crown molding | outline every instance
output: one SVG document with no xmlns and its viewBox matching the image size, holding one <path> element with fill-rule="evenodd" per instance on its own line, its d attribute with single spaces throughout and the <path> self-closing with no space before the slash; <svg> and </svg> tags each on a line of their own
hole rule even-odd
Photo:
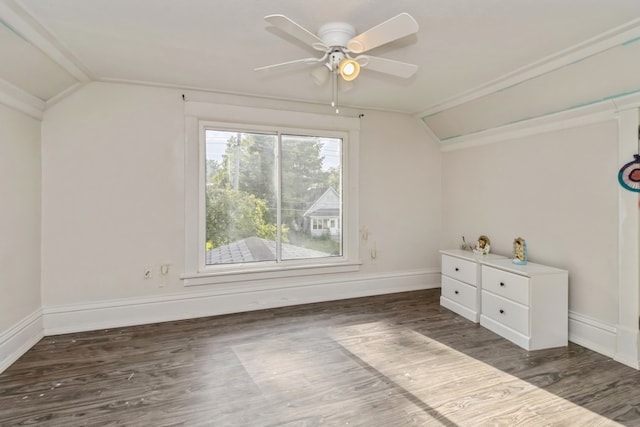
<svg viewBox="0 0 640 427">
<path fill-rule="evenodd" d="M 42 120 L 44 116 L 45 102 L 38 98 L 26 92 L 10 83 L 0 78 L 0 103 L 30 116 L 38 120 Z"/>
<path fill-rule="evenodd" d="M 567 110 L 519 122 L 469 134 L 446 139 L 440 141 L 440 148 L 442 152 L 458 150 L 510 140 L 522 138 L 534 135 L 587 125 L 610 120 L 615 120 L 620 109 L 612 99 L 584 107 Z M 640 95 L 631 95 L 625 104 L 629 110 L 634 103 L 636 107 L 640 104 Z"/>
</svg>

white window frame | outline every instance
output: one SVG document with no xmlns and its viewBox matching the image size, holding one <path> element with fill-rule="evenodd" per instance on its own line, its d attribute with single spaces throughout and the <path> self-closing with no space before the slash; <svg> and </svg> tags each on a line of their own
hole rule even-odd
<svg viewBox="0 0 640 427">
<path fill-rule="evenodd" d="M 206 285 L 262 279 L 267 279 L 358 271 L 360 266 L 358 228 L 358 169 L 359 119 L 355 118 L 276 110 L 195 102 L 185 102 L 185 269 L 181 277 L 185 286 Z M 343 139 L 342 177 L 343 221 L 343 256 L 300 260 L 290 260 L 280 263 L 275 262 L 219 265 L 205 265 L 205 200 L 204 196 L 205 156 L 204 129 L 217 127 L 223 129 L 233 128 L 245 132 L 278 132 L 284 134 L 338 137 Z"/>
</svg>

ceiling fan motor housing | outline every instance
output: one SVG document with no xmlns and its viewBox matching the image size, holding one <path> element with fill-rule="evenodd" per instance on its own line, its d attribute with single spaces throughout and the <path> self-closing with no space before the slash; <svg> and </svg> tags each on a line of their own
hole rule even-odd
<svg viewBox="0 0 640 427">
<path fill-rule="evenodd" d="M 337 22 L 333 22 L 322 25 L 318 31 L 318 37 L 324 42 L 326 46 L 333 47 L 339 47 L 346 48 L 349 41 L 357 35 L 354 27 L 347 23 Z"/>
</svg>

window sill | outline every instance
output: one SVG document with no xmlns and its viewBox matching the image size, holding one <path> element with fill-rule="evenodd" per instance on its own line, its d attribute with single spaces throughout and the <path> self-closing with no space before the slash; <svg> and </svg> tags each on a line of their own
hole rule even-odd
<svg viewBox="0 0 640 427">
<path fill-rule="evenodd" d="M 357 262 L 342 262 L 340 263 L 334 263 L 307 265 L 284 266 L 278 266 L 248 269 L 248 268 L 241 269 L 236 266 L 228 269 L 220 268 L 215 271 L 206 271 L 180 275 L 185 287 L 191 286 L 208 285 L 259 280 L 265 280 L 329 274 L 338 273 L 356 272 L 360 270 L 361 263 Z"/>
</svg>

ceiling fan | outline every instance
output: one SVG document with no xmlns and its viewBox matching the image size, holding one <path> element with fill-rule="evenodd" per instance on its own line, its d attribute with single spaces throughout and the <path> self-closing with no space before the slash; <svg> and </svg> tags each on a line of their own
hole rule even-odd
<svg viewBox="0 0 640 427">
<path fill-rule="evenodd" d="M 320 58 L 305 58 L 256 68 L 255 71 L 265 71 L 295 65 L 303 65 L 322 64 L 311 72 L 314 82 L 320 85 L 327 81 L 331 76 L 333 97 L 331 105 L 339 112 L 337 103 L 338 89 L 338 75 L 345 82 L 352 82 L 359 74 L 361 68 L 383 73 L 403 78 L 410 78 L 418 69 L 417 65 L 363 54 L 368 51 L 417 32 L 418 25 L 414 18 L 407 13 L 401 13 L 359 34 L 351 24 L 340 22 L 332 22 L 322 25 L 316 35 L 285 16 L 280 14 L 268 15 L 264 19 L 282 31 L 323 53 Z"/>
</svg>

